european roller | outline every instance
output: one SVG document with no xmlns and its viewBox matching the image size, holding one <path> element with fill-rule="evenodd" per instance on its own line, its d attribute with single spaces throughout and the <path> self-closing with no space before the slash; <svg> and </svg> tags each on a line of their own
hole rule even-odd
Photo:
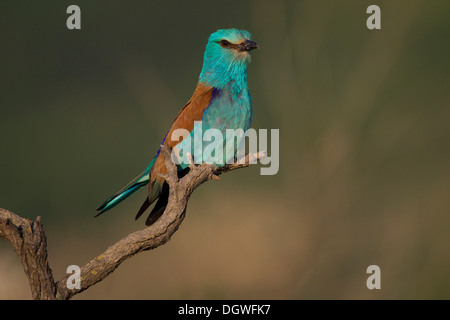
<svg viewBox="0 0 450 320">
<path fill-rule="evenodd" d="M 188 139 L 193 137 L 194 133 L 199 130 L 203 132 L 208 129 L 217 129 L 222 131 L 224 140 L 226 136 L 225 129 L 241 129 L 245 131 L 249 129 L 252 118 L 252 102 L 248 87 L 247 74 L 247 66 L 251 60 L 250 51 L 259 47 L 248 31 L 233 29 L 221 29 L 210 35 L 204 54 L 203 65 L 195 91 L 189 101 L 181 110 L 161 143 L 173 148 L 182 148 Z M 156 201 L 146 221 L 146 225 L 151 225 L 162 215 L 168 203 L 169 187 L 166 181 L 159 175 L 166 172 L 164 160 L 159 148 L 154 158 L 143 172 L 103 203 L 98 209 L 98 215 L 110 209 L 146 185 L 149 184 L 149 193 L 136 216 L 136 220 Z M 186 129 L 191 134 L 187 139 L 172 141 L 172 133 L 177 129 Z M 187 165 L 178 165 L 178 172 L 185 172 Z M 197 160 L 198 150 L 192 149 L 193 158 Z M 222 154 L 228 154 L 225 149 Z M 204 148 L 209 144 L 205 144 L 202 148 Z M 202 158 L 202 162 L 207 160 Z"/>
</svg>

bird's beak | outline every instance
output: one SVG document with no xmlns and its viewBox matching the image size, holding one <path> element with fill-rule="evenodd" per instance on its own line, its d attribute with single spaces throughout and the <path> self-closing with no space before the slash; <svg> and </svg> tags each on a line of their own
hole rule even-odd
<svg viewBox="0 0 450 320">
<path fill-rule="evenodd" d="M 246 40 L 241 44 L 239 46 L 239 51 L 250 51 L 259 48 L 258 44 L 255 42 L 250 40 Z"/>
</svg>

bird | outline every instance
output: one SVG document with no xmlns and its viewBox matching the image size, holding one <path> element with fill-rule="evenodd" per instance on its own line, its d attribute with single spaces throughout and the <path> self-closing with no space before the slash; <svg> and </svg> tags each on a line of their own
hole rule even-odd
<svg viewBox="0 0 450 320">
<path fill-rule="evenodd" d="M 252 101 L 248 86 L 247 67 L 251 60 L 250 51 L 259 48 L 258 44 L 252 40 L 252 36 L 247 30 L 231 29 L 219 29 L 209 36 L 204 53 L 202 69 L 193 95 L 178 114 L 160 145 L 166 144 L 171 148 L 181 147 L 188 139 L 173 141 L 169 138 L 175 130 L 180 129 L 188 130 L 191 138 L 196 130 L 205 130 L 213 128 L 225 133 L 226 129 L 241 129 L 245 131 L 250 128 L 253 115 Z M 97 208 L 98 216 L 112 208 L 148 184 L 148 194 L 136 216 L 135 221 L 156 201 L 156 203 L 144 223 L 149 226 L 156 222 L 162 215 L 168 203 L 169 191 L 169 185 L 161 175 L 167 172 L 160 146 L 154 157 L 144 171 L 137 176 L 121 189 L 110 197 L 101 205 Z M 188 170 L 187 166 L 180 164 L 178 168 L 179 173 Z M 196 155 L 194 151 L 194 159 Z"/>
</svg>

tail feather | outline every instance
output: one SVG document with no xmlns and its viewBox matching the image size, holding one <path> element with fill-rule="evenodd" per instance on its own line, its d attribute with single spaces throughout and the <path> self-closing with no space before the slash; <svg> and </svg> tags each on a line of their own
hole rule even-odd
<svg viewBox="0 0 450 320">
<path fill-rule="evenodd" d="M 156 178 L 149 187 L 149 193 L 137 214 L 135 218 L 137 220 L 156 200 L 156 203 L 146 220 L 146 225 L 149 226 L 158 220 L 164 212 L 168 203 L 169 193 L 169 185 L 162 178 Z M 117 192 L 96 209 L 101 212 L 99 212 L 96 217 L 115 206 L 149 183 L 150 177 L 150 172 L 159 154 L 159 151 L 158 153 L 146 169 L 134 179 L 127 184 L 127 185 Z M 179 176 L 183 176 L 189 169 L 188 168 L 179 172 Z"/>
<path fill-rule="evenodd" d="M 153 159 L 149 166 L 140 174 L 135 178 L 131 181 L 124 187 L 109 198 L 101 205 L 97 209 L 97 211 L 101 211 L 96 215 L 96 217 L 100 215 L 106 211 L 112 208 L 149 183 L 149 174 L 152 167 L 154 163 L 155 159 Z"/>
<path fill-rule="evenodd" d="M 144 202 L 138 212 L 135 218 L 136 221 L 147 209 L 151 204 L 151 203 L 148 196 L 147 196 Z"/>
<path fill-rule="evenodd" d="M 167 183 L 168 182 L 164 182 L 162 189 L 157 202 L 156 203 L 146 220 L 146 225 L 149 226 L 151 225 L 159 219 L 164 212 L 168 203 L 169 193 L 169 187 Z M 147 207 L 149 206 L 151 202 L 149 200 L 149 204 Z"/>
<path fill-rule="evenodd" d="M 154 184 L 150 187 L 149 194 L 145 201 L 141 207 L 135 219 L 137 220 L 156 199 L 158 199 L 155 205 L 151 211 L 145 222 L 147 226 L 149 226 L 156 222 L 160 218 L 164 212 L 168 204 L 170 189 L 168 183 L 164 181 L 160 181 L 156 180 Z M 178 172 L 178 178 L 183 178 L 189 171 L 189 167 Z"/>
<path fill-rule="evenodd" d="M 100 215 L 106 211 L 112 208 L 128 197 L 135 192 L 140 189 L 148 183 L 148 181 L 144 182 L 137 183 L 133 185 L 122 191 L 118 192 L 112 196 L 107 200 L 100 206 L 97 209 L 97 211 L 101 211 L 94 217 L 96 217 Z"/>
</svg>

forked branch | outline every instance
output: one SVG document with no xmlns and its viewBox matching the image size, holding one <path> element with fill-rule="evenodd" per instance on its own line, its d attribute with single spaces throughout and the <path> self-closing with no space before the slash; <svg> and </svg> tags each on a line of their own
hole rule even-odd
<svg viewBox="0 0 450 320">
<path fill-rule="evenodd" d="M 113 245 L 82 267 L 80 277 L 80 289 L 69 289 L 67 285 L 69 275 L 55 283 L 47 258 L 46 237 L 40 217 L 33 221 L 20 217 L 11 212 L 0 208 L 0 238 L 10 241 L 20 259 L 30 284 L 33 299 L 68 299 L 99 282 L 109 275 L 124 261 L 140 252 L 153 249 L 166 243 L 177 230 L 183 221 L 189 197 L 197 187 L 208 180 L 219 180 L 218 176 L 226 172 L 249 166 L 249 164 L 266 156 L 265 152 L 245 156 L 244 161 L 239 161 L 219 168 L 208 164 L 202 164 L 197 166 L 190 164 L 190 172 L 182 178 L 178 178 L 176 165 L 171 161 L 171 149 L 164 144 L 161 151 L 164 155 L 167 172 L 164 177 L 169 184 L 170 190 L 168 204 L 164 213 L 159 220 L 152 225 L 142 230 L 130 234 Z"/>
</svg>

